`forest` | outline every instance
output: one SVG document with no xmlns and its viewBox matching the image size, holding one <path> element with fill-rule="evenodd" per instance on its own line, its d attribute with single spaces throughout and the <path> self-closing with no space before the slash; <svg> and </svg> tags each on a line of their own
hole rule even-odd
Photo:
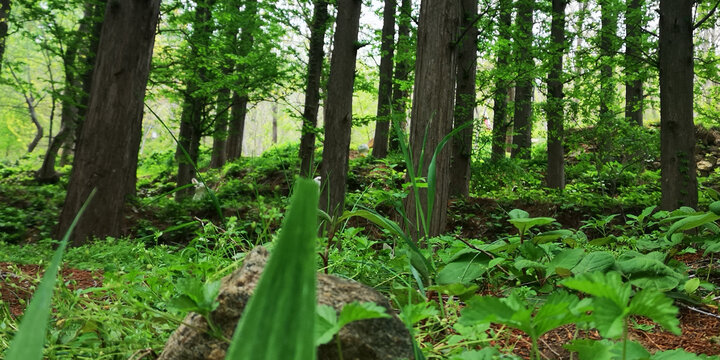
<svg viewBox="0 0 720 360">
<path fill-rule="evenodd" d="M 690 360 L 720 357 L 720 184 L 720 0 L 0 0 L 0 358 L 11 360 L 62 359 L 495 359 Z"/>
</svg>

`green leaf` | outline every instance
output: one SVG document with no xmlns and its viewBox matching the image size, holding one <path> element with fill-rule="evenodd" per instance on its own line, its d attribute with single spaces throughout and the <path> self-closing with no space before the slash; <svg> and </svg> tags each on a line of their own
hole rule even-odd
<svg viewBox="0 0 720 360">
<path fill-rule="evenodd" d="M 556 273 L 556 268 L 570 269 L 577 265 L 581 260 L 585 252 L 583 249 L 566 249 L 555 255 L 547 267 L 547 275 L 545 276 L 550 276 Z"/>
<path fill-rule="evenodd" d="M 654 290 L 642 290 L 635 295 L 632 299 L 629 306 L 630 314 L 644 316 L 652 320 L 671 332 L 677 335 L 681 334 L 677 317 L 678 312 L 678 308 L 673 305 L 673 300 L 662 293 Z"/>
<path fill-rule="evenodd" d="M 556 291 L 551 294 L 543 305 L 537 311 L 533 319 L 535 331 L 538 337 L 555 328 L 568 324 L 577 322 L 584 318 L 584 312 L 589 310 L 589 300 L 580 301 L 578 297 L 565 291 Z"/>
<path fill-rule="evenodd" d="M 611 349 L 618 344 L 608 340 L 602 340 L 598 341 L 587 339 L 577 339 L 568 344 L 563 346 L 569 350 L 577 353 L 580 360 L 612 360 Z"/>
<path fill-rule="evenodd" d="M 403 306 L 399 315 L 403 322 L 410 327 L 415 324 L 421 321 L 430 317 L 438 315 L 438 311 L 435 307 L 436 303 L 432 302 L 422 302 L 415 304 L 410 304 Z"/>
<path fill-rule="evenodd" d="M 354 321 L 378 318 L 389 318 L 385 308 L 374 303 L 370 302 L 358 303 L 360 302 L 353 302 L 345 305 L 342 309 L 339 318 L 336 314 L 334 308 L 326 305 L 318 305 L 316 314 L 315 345 L 318 346 L 327 343 L 346 325 Z"/>
<path fill-rule="evenodd" d="M 529 213 L 523 210 L 519 209 L 514 209 L 507 213 L 509 214 L 510 219 L 517 219 L 530 218 Z"/>
<path fill-rule="evenodd" d="M 518 230 L 520 234 L 525 234 L 527 230 L 528 230 L 535 226 L 545 225 L 554 222 L 555 220 L 554 218 L 546 217 L 539 217 L 535 218 L 525 218 L 509 219 L 508 221 L 514 225 Z"/>
<path fill-rule="evenodd" d="M 52 295 L 61 261 L 71 234 L 77 223 L 95 194 L 97 189 L 93 189 L 75 217 L 53 255 L 49 266 L 45 271 L 39 284 L 25 312 L 17 332 L 5 354 L 7 360 L 37 360 L 42 359 L 48 321 L 50 316 Z"/>
<path fill-rule="evenodd" d="M 596 271 L 603 272 L 610 268 L 615 263 L 615 259 L 613 255 L 609 252 L 603 251 L 596 251 L 590 253 L 583 257 L 581 261 L 575 266 L 571 268 L 572 272 L 575 274 L 580 274 L 594 272 Z"/>
<path fill-rule="evenodd" d="M 556 230 L 548 231 L 544 232 L 533 237 L 533 242 L 537 244 L 541 244 L 572 236 L 574 233 L 570 230 L 565 229 Z"/>
<path fill-rule="evenodd" d="M 453 261 L 447 264 L 443 269 L 438 272 L 436 279 L 437 283 L 443 285 L 455 283 L 460 283 L 467 284 L 478 278 L 487 270 L 487 266 L 490 260 L 487 255 L 470 250 L 471 252 L 464 253 L 460 256 L 454 256 Z"/>
<path fill-rule="evenodd" d="M 584 292 L 597 297 L 604 297 L 610 299 L 621 308 L 626 307 L 629 301 L 631 293 L 631 284 L 623 283 L 619 273 L 612 271 L 607 273 L 595 272 L 582 274 L 570 279 L 567 279 L 561 282 L 565 287 Z"/>
<path fill-rule="evenodd" d="M 700 285 L 700 279 L 698 278 L 694 278 L 687 280 L 683 287 L 684 291 L 688 294 L 692 294 L 693 293 L 697 290 Z"/>
<path fill-rule="evenodd" d="M 478 285 L 473 284 L 468 286 L 462 283 L 452 283 L 454 284 L 440 285 L 435 285 L 428 287 L 428 290 L 436 291 L 439 293 L 451 296 L 458 296 L 462 300 L 466 300 L 475 294 L 479 288 Z"/>
<path fill-rule="evenodd" d="M 649 358 L 652 360 L 700 360 L 711 359 L 712 357 L 700 354 L 689 353 L 682 349 L 676 349 L 672 350 L 664 351 L 659 351 L 654 354 Z"/>
<path fill-rule="evenodd" d="M 625 305 L 621 305 L 610 299 L 605 297 L 595 297 L 593 299 L 594 311 L 592 315 L 597 329 L 602 336 L 608 338 L 617 338 L 623 335 L 623 332 L 625 328 L 625 319 L 628 314 L 629 310 Z"/>
<path fill-rule="evenodd" d="M 672 268 L 666 265 L 663 261 L 666 255 L 660 252 L 654 252 L 647 254 L 642 254 L 633 251 L 629 251 L 620 256 L 616 262 L 616 268 L 629 277 L 631 284 L 643 288 L 657 289 L 663 291 L 667 291 L 677 287 L 684 276 Z"/>
<path fill-rule="evenodd" d="M 319 304 L 317 307 L 315 330 L 315 346 L 325 344 L 332 340 L 333 336 L 339 331 L 337 315 L 335 309 L 331 306 Z"/>
<path fill-rule="evenodd" d="M 290 207 L 285 218 L 278 241 L 261 277 L 254 294 L 250 299 L 239 322 L 226 355 L 227 359 L 291 359 L 302 360 L 315 358 L 316 349 L 314 339 L 315 332 L 316 306 L 315 291 L 316 287 L 315 260 L 314 256 L 317 218 L 318 188 L 314 180 L 300 179 L 296 184 Z"/>
<path fill-rule="evenodd" d="M 449 359 L 453 360 L 493 360 L 499 358 L 501 354 L 499 350 L 493 347 L 486 347 L 481 350 L 476 350 L 466 351 L 460 354 L 454 356 Z"/>
<path fill-rule="evenodd" d="M 692 229 L 715 221 L 720 219 L 720 215 L 718 215 L 713 212 L 706 213 L 699 213 L 696 215 L 691 215 L 683 218 L 677 221 L 669 228 L 666 236 L 669 238 L 671 235 L 677 231 L 682 231 Z"/>
</svg>

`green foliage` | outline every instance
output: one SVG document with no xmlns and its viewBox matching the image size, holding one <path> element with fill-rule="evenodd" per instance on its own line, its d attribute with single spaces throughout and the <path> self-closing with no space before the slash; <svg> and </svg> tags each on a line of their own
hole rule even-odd
<svg viewBox="0 0 720 360">
<path fill-rule="evenodd" d="M 344 305 L 338 317 L 336 312 L 332 307 L 325 305 L 318 305 L 315 332 L 315 344 L 316 346 L 328 343 L 344 326 L 354 321 L 378 318 L 386 318 L 390 317 L 385 308 L 373 303 L 363 303 L 354 302 Z"/>
<path fill-rule="evenodd" d="M 313 257 L 318 197 L 318 187 L 312 180 L 302 179 L 297 182 L 293 199 L 284 223 L 278 243 L 265 268 L 254 293 L 249 301 L 239 322 L 226 356 L 232 358 L 276 359 L 289 356 L 295 359 L 309 359 L 315 357 L 314 335 L 315 325 L 315 266 Z"/>
</svg>

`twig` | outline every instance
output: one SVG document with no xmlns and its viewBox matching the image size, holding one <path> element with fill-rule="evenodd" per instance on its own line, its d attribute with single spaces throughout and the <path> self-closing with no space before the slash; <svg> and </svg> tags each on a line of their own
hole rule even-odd
<svg viewBox="0 0 720 360">
<path fill-rule="evenodd" d="M 703 310 L 687 305 L 683 303 L 677 303 L 680 305 L 686 308 L 694 311 L 704 315 L 710 316 L 715 318 L 720 319 L 720 316 Z"/>
<path fill-rule="evenodd" d="M 496 258 L 496 256 L 489 252 L 485 250 L 476 247 L 465 240 L 461 238 L 458 238 L 458 239 L 472 249 L 483 253 L 488 256 L 492 259 Z M 500 265 L 497 265 L 498 268 L 507 275 L 510 276 L 512 275 Z"/>
</svg>

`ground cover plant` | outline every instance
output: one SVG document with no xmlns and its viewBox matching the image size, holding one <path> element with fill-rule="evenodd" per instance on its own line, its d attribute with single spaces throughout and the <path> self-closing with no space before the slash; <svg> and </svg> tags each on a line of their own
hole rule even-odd
<svg viewBox="0 0 720 360">
<path fill-rule="evenodd" d="M 314 245 L 320 270 L 368 283 L 392 298 L 426 358 L 488 358 L 499 357 L 562 358 L 566 357 L 595 358 L 688 358 L 716 355 L 714 329 L 720 327 L 716 314 L 718 268 L 716 263 L 718 203 L 707 203 L 705 212 L 687 208 L 669 212 L 607 196 L 597 203 L 569 203 L 574 195 L 548 193 L 494 200 L 477 195 L 454 203 L 450 215 L 455 230 L 445 235 L 426 239 L 427 246 L 409 250 L 395 209 L 406 194 L 402 189 L 402 157 L 383 161 L 358 156 L 350 164 L 356 187 L 350 187 L 348 213 L 336 221 L 334 237 L 320 237 Z M 272 151 L 263 157 L 230 164 L 222 171 L 207 173 L 208 185 L 216 190 L 227 219 L 221 224 L 210 199 L 190 199 L 177 208 L 164 192 L 168 180 L 152 177 L 136 205 L 147 218 L 135 215 L 129 218 L 135 237 L 102 240 L 68 250 L 53 304 L 54 310 L 43 355 L 50 358 L 125 358 L 143 351 L 159 353 L 164 341 L 188 310 L 203 313 L 203 292 L 210 291 L 206 306 L 212 306 L 212 290 L 202 290 L 239 265 L 245 252 L 261 242 L 272 249 L 292 185 L 275 169 L 289 166 Z M 41 234 L 9 234 L 24 238 L 3 240 L 3 346 L 8 347 L 54 245 Z M 23 179 L 20 172 L 4 180 L 3 185 Z M 433 265 L 421 266 L 424 257 Z"/>
<path fill-rule="evenodd" d="M 720 36 L 720 1 L 660 0 L 189 0 L 0 0 L 0 357 L 11 359 L 157 359 L 174 329 L 192 327 L 182 319 L 200 320 L 201 336 L 228 347 L 227 359 L 313 359 L 329 349 L 340 354 L 349 343 L 341 336 L 352 328 L 381 322 L 402 332 L 402 353 L 417 359 L 703 359 L 720 358 L 720 116 Z M 270 251 L 266 269 L 238 324 L 223 322 L 225 281 L 259 245 Z M 382 304 L 345 301 L 345 308 L 313 305 L 326 299 L 326 291 L 314 291 L 317 272 L 367 284 L 390 301 Z"/>
</svg>

